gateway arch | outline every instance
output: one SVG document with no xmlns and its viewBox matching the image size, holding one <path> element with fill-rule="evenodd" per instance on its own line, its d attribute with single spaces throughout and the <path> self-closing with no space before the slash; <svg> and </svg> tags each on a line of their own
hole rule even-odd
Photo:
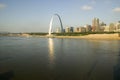
<svg viewBox="0 0 120 80">
<path fill-rule="evenodd" d="M 59 20 L 61 28 L 61 32 L 63 32 L 63 28 L 62 21 L 59 15 L 58 14 L 54 14 L 51 19 L 50 21 L 49 28 L 49 32 L 48 32 L 50 36 L 52 32 L 52 26 L 54 17 L 57 16 Z"/>
</svg>

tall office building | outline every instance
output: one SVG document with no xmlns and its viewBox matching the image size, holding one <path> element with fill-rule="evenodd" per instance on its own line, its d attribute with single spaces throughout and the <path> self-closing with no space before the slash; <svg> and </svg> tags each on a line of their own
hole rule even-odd
<svg viewBox="0 0 120 80">
<path fill-rule="evenodd" d="M 98 18 L 94 18 L 92 21 L 92 28 L 94 32 L 99 32 L 100 27 L 99 26 L 99 19 Z"/>
</svg>

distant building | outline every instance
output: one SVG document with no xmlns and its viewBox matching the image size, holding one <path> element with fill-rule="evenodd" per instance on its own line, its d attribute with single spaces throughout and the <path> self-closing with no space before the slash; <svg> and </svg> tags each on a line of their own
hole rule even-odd
<svg viewBox="0 0 120 80">
<path fill-rule="evenodd" d="M 110 23 L 109 26 L 104 26 L 104 32 L 120 32 L 120 22 L 116 22 L 118 23 Z"/>
<path fill-rule="evenodd" d="M 102 21 L 99 25 L 99 30 L 100 32 L 104 32 L 104 31 L 106 24 L 103 22 Z"/>
<path fill-rule="evenodd" d="M 56 29 L 56 33 L 61 33 L 60 27 L 59 27 Z"/>
<path fill-rule="evenodd" d="M 84 27 L 79 27 L 75 28 L 75 31 L 73 32 L 86 32 L 86 28 Z"/>
<path fill-rule="evenodd" d="M 72 27 L 70 27 L 70 32 L 74 32 L 74 28 Z"/>
<path fill-rule="evenodd" d="M 110 32 L 109 27 L 110 26 L 104 26 L 104 32 Z"/>
<path fill-rule="evenodd" d="M 68 33 L 70 32 L 70 27 L 66 27 L 66 28 L 65 32 Z"/>
<path fill-rule="evenodd" d="M 103 21 L 102 23 L 101 21 L 100 26 L 106 26 L 106 25 Z"/>
<path fill-rule="evenodd" d="M 120 32 L 120 22 L 116 22 L 118 23 L 115 23 L 115 32 Z"/>
<path fill-rule="evenodd" d="M 86 28 L 84 27 L 80 27 L 80 32 L 86 32 Z"/>
<path fill-rule="evenodd" d="M 104 32 L 105 26 L 100 26 L 100 28 L 99 32 Z"/>
<path fill-rule="evenodd" d="M 110 23 L 109 28 L 109 32 L 114 32 L 115 30 L 115 24 L 114 23 Z"/>
<path fill-rule="evenodd" d="M 96 30 L 95 26 L 90 27 L 92 28 L 92 32 L 95 32 L 95 28 Z"/>
<path fill-rule="evenodd" d="M 91 25 L 88 25 L 88 24 L 84 26 L 86 28 L 86 32 L 91 32 L 92 30 L 92 29 Z"/>
<path fill-rule="evenodd" d="M 93 30 L 91 31 L 95 32 L 99 32 L 99 19 L 98 18 L 94 18 L 92 21 L 92 28 Z"/>
<path fill-rule="evenodd" d="M 80 32 L 80 28 L 78 27 L 74 29 L 76 30 L 73 32 Z"/>
</svg>

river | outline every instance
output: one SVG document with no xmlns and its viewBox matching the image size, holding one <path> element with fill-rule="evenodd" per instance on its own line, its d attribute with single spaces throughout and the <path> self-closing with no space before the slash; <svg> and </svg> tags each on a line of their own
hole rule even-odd
<svg viewBox="0 0 120 80">
<path fill-rule="evenodd" d="M 77 39 L 68 39 L 48 38 L 42 38 L 28 37 L 30 38 L 22 37 L 0 37 L 0 79 L 2 74 L 2 76 L 6 76 L 9 78 L 13 78 L 13 80 L 120 80 L 120 40 L 97 40 Z M 3 73 L 7 72 L 8 72 L 7 75 Z"/>
</svg>

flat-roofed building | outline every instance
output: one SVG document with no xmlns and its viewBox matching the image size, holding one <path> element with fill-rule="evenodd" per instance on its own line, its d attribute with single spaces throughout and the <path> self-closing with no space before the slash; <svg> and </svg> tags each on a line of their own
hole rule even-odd
<svg viewBox="0 0 120 80">
<path fill-rule="evenodd" d="M 74 29 L 76 30 L 73 32 L 80 32 L 80 28 L 78 27 Z"/>
<path fill-rule="evenodd" d="M 120 32 L 120 22 L 116 22 L 118 23 L 115 23 L 115 32 Z"/>
<path fill-rule="evenodd" d="M 80 27 L 80 32 L 86 32 L 86 28 L 84 27 Z"/>
<path fill-rule="evenodd" d="M 88 24 L 84 26 L 86 28 L 86 32 L 91 32 L 92 30 L 92 29 L 91 25 L 88 25 Z"/>
<path fill-rule="evenodd" d="M 70 32 L 70 27 L 66 27 L 66 28 L 65 32 L 68 33 Z"/>
<path fill-rule="evenodd" d="M 109 28 L 109 32 L 114 32 L 115 30 L 115 24 L 114 23 L 110 23 Z"/>
<path fill-rule="evenodd" d="M 70 32 L 74 32 L 74 28 L 72 27 L 70 27 Z"/>
</svg>

